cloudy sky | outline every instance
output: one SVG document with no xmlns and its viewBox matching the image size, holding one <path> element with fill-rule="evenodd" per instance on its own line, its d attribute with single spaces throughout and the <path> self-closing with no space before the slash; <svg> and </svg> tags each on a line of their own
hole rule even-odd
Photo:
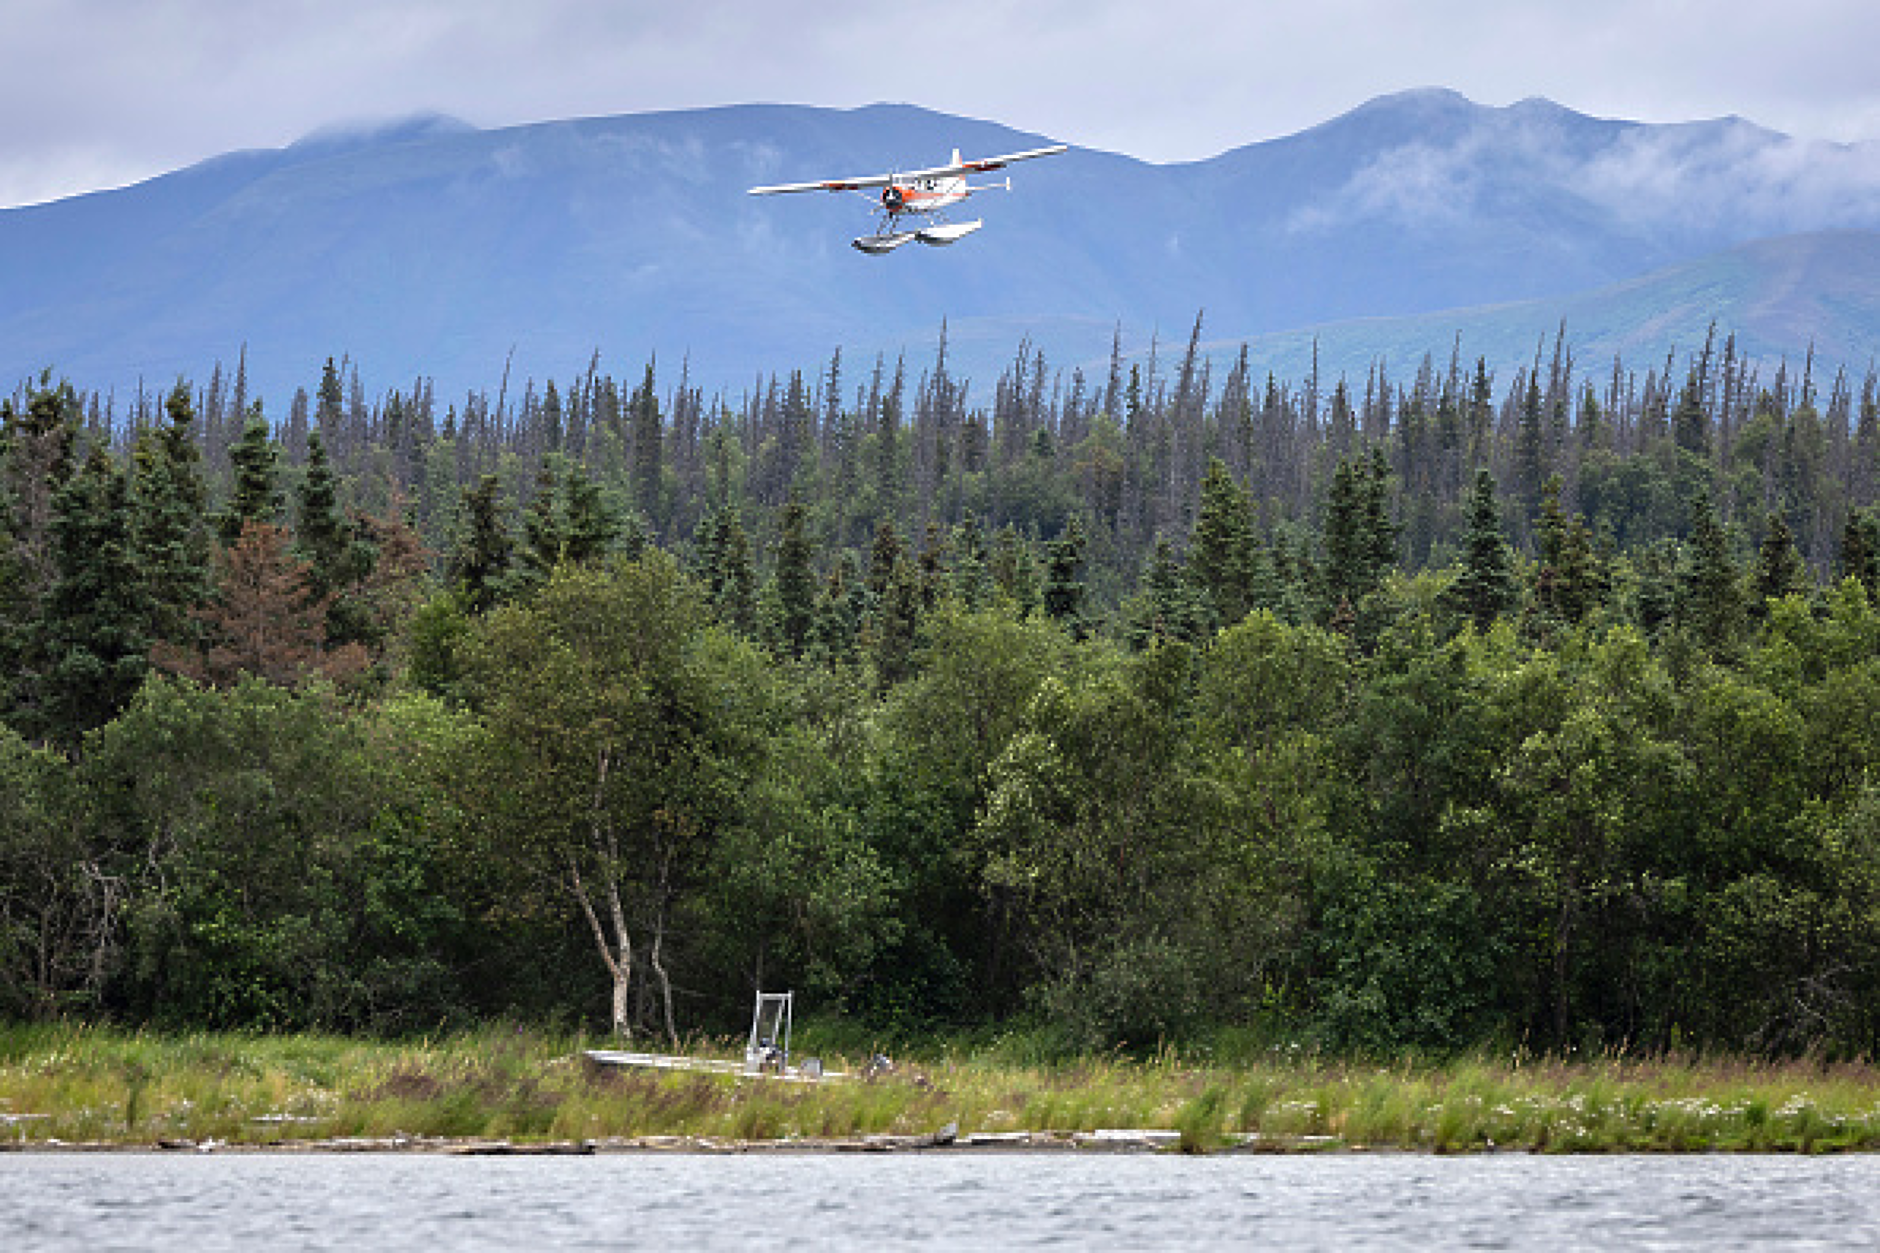
<svg viewBox="0 0 1880 1253">
<path fill-rule="evenodd" d="M 1674 122 L 1734 113 L 1801 137 L 1842 141 L 1880 138 L 1880 4 L 1868 0 L 961 0 L 193 0 L 0 0 L 7 55 L 0 73 L 0 207 L 133 182 L 234 148 L 279 147 L 321 126 L 441 110 L 481 126 L 753 101 L 848 106 L 902 100 L 1159 162 L 1196 159 L 1307 127 L 1383 93 L 1418 86 L 1448 86 L 1488 105 L 1539 95 L 1594 115 Z"/>
</svg>

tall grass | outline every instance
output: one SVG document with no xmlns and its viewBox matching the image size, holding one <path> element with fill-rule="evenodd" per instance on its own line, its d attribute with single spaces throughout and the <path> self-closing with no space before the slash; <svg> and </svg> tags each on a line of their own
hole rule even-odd
<svg viewBox="0 0 1880 1253">
<path fill-rule="evenodd" d="M 1276 1056 L 1223 1062 L 1166 1051 L 1145 1061 L 1103 1055 L 1045 1064 L 1026 1044 L 997 1039 L 956 1042 L 874 1081 L 790 1084 L 709 1074 L 596 1069 L 580 1059 L 590 1040 L 507 1026 L 397 1044 L 314 1035 L 156 1034 L 66 1025 L 0 1026 L 0 1141 L 20 1143 L 206 1141 L 254 1144 L 347 1138 L 442 1137 L 572 1141 L 672 1137 L 691 1142 L 731 1140 L 808 1141 L 923 1132 L 956 1121 L 963 1132 L 1076 1132 L 1107 1128 L 1174 1130 L 1184 1150 L 1385 1147 L 1453 1153 L 1505 1149 L 1554 1152 L 1750 1150 L 1819 1151 L 1880 1148 L 1880 1071 L 1868 1065 L 1619 1057 L 1574 1063 L 1519 1058 L 1377 1065 Z M 701 1050 L 735 1054 L 730 1042 L 700 1042 Z M 829 1070 L 852 1070 L 851 1059 L 827 1054 Z"/>
</svg>

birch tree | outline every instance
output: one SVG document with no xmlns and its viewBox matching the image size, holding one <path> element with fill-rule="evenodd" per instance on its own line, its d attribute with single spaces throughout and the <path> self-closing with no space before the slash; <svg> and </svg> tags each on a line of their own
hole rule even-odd
<svg viewBox="0 0 1880 1253">
<path fill-rule="evenodd" d="M 617 1035 L 632 1034 L 635 980 L 650 977 L 666 1035 L 677 1038 L 666 942 L 674 909 L 743 790 L 742 781 L 762 739 L 743 732 L 712 683 L 700 644 L 707 632 L 703 606 L 668 558 L 656 553 L 644 561 L 605 568 L 561 567 L 528 604 L 502 606 L 480 623 L 469 647 L 470 698 L 491 733 L 472 771 L 487 834 L 506 856 L 526 858 L 540 882 L 553 885 L 590 935 L 611 983 L 610 1022 Z"/>
</svg>

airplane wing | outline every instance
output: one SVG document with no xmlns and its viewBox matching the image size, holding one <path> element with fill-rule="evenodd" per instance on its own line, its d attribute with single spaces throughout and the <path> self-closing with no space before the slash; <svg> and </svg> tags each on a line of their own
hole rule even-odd
<svg viewBox="0 0 1880 1253">
<path fill-rule="evenodd" d="M 1046 147 L 981 159 L 969 159 L 943 166 L 927 169 L 901 172 L 893 176 L 898 180 L 910 180 L 924 178 L 942 178 L 968 173 L 977 173 L 1001 169 L 1014 162 L 1059 154 L 1067 151 L 1068 145 L 1059 144 Z"/>
<path fill-rule="evenodd" d="M 990 158 L 963 161 L 958 168 L 966 172 L 983 172 L 1003 168 L 1013 162 L 1061 154 L 1068 150 L 1068 145 L 1056 144 L 1045 147 Z"/>
<path fill-rule="evenodd" d="M 746 194 L 761 195 L 815 191 L 844 191 L 886 186 L 892 182 L 929 178 L 941 178 L 997 170 L 1017 161 L 1060 154 L 1067 151 L 1067 145 L 1058 144 L 1045 147 L 987 158 L 966 160 L 944 166 L 872 176 L 753 187 Z"/>
<path fill-rule="evenodd" d="M 750 188 L 747 194 L 754 195 L 780 194 L 813 191 L 844 191 L 886 186 L 892 181 L 895 175 L 880 175 L 764 186 Z"/>
</svg>

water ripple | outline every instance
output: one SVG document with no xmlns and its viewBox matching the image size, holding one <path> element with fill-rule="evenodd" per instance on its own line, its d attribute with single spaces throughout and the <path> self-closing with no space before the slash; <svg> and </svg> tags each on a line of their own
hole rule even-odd
<svg viewBox="0 0 1880 1253">
<path fill-rule="evenodd" d="M 1284 1244 L 1290 1248 L 1729 1249 L 1780 1243 L 1786 1249 L 1880 1248 L 1880 1158 L 1692 1157 L 1184 1157 L 1098 1154 L 626 1155 L 573 1158 L 458 1158 L 411 1155 L 112 1155 L 0 1154 L 0 1249 L 308 1249 L 344 1246 L 515 1250 L 570 1247 L 892 1249 L 946 1243 L 967 1248 L 1191 1248 L 1203 1245 Z"/>
</svg>

